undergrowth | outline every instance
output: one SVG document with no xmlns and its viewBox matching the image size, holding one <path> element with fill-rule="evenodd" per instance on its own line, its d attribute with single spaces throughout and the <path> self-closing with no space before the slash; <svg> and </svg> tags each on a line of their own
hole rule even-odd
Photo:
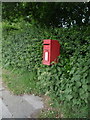
<svg viewBox="0 0 90 120">
<path fill-rule="evenodd" d="M 26 84 L 28 89 L 27 89 L 23 87 L 22 93 L 26 92 L 25 91 L 30 93 L 32 91 L 35 89 L 36 92 L 40 94 L 45 94 L 50 96 L 53 101 L 53 105 L 51 106 L 58 108 L 63 113 L 64 117 L 69 118 L 85 118 L 89 117 L 89 113 L 88 112 L 89 110 L 88 105 L 90 89 L 89 84 L 90 86 L 90 80 L 89 82 L 90 74 L 90 60 L 89 62 L 90 56 L 90 38 L 89 34 L 90 28 L 89 26 L 85 26 L 79 27 L 77 26 L 69 28 L 47 28 L 43 28 L 38 25 L 37 26 L 22 22 L 25 23 L 21 29 L 18 26 L 18 30 L 14 29 L 12 30 L 8 25 L 9 29 L 8 30 L 6 29 L 4 24 L 3 35 L 3 68 L 7 68 L 11 67 L 17 69 L 23 69 L 24 71 L 28 71 L 27 74 L 27 78 L 23 77 L 20 78 L 20 83 L 18 78 L 13 80 L 12 85 L 12 89 L 16 86 L 15 91 L 19 93 L 18 90 L 18 86 L 22 84 Z M 43 47 L 42 40 L 45 39 L 54 39 L 58 40 L 61 45 L 59 60 L 60 61 L 56 64 L 51 66 L 42 65 L 42 45 Z M 29 73 L 35 73 L 33 80 L 34 81 L 29 81 L 31 76 L 33 76 Z M 31 82 L 35 85 L 32 88 L 30 92 L 30 89 L 31 85 L 30 87 Z M 9 86 L 10 88 L 10 83 Z"/>
</svg>

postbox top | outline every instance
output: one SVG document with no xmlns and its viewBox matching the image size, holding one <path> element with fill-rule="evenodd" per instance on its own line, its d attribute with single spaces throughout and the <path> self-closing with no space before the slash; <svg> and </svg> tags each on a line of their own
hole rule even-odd
<svg viewBox="0 0 90 120">
<path fill-rule="evenodd" d="M 44 39 L 43 42 L 43 44 L 51 44 L 51 42 L 59 42 L 56 40 L 48 39 Z"/>
<path fill-rule="evenodd" d="M 51 39 L 44 39 L 43 42 L 43 44 L 51 44 Z"/>
</svg>

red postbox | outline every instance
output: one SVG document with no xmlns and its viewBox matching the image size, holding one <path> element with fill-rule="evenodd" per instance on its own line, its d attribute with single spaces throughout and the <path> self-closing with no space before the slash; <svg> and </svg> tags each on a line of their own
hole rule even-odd
<svg viewBox="0 0 90 120">
<path fill-rule="evenodd" d="M 56 40 L 47 39 L 43 40 L 43 64 L 47 65 L 51 65 L 52 61 L 53 62 L 57 63 L 58 61 L 58 57 L 60 54 L 60 45 L 58 41 Z"/>
</svg>

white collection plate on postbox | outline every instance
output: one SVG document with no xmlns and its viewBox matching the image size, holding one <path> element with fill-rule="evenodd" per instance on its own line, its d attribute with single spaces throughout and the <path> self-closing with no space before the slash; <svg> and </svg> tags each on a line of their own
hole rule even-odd
<svg viewBox="0 0 90 120">
<path fill-rule="evenodd" d="M 48 52 L 45 52 L 45 61 L 48 61 Z"/>
</svg>

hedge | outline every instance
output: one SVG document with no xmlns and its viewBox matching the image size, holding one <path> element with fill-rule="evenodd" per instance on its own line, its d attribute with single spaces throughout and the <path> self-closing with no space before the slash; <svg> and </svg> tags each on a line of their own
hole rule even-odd
<svg viewBox="0 0 90 120">
<path fill-rule="evenodd" d="M 90 86 L 89 88 L 90 82 L 89 80 L 90 76 L 90 60 L 89 62 L 90 56 L 90 51 L 89 53 L 90 47 L 90 38 L 89 34 L 90 28 L 89 26 L 83 26 L 79 28 L 78 26 L 73 27 L 69 28 L 48 28 L 50 29 L 40 27 L 39 25 L 35 26 L 36 25 L 30 25 L 29 23 L 25 23 L 21 29 L 15 30 L 9 29 L 9 31 L 8 32 L 4 26 L 3 33 L 3 50 L 2 48 L 3 56 L 3 67 L 9 67 L 21 69 L 36 72 L 36 77 L 37 87 L 39 87 L 39 91 L 36 92 L 38 93 L 45 94 L 49 95 L 52 99 L 54 104 L 52 106 L 56 107 L 61 110 L 65 118 L 88 118 L 89 114 L 88 115 L 89 107 L 88 103 L 89 101 Z M 43 47 L 42 40 L 44 39 L 54 39 L 58 40 L 61 45 L 60 55 L 59 58 L 59 62 L 56 64 L 51 66 L 43 65 L 42 64 L 42 45 Z"/>
</svg>

